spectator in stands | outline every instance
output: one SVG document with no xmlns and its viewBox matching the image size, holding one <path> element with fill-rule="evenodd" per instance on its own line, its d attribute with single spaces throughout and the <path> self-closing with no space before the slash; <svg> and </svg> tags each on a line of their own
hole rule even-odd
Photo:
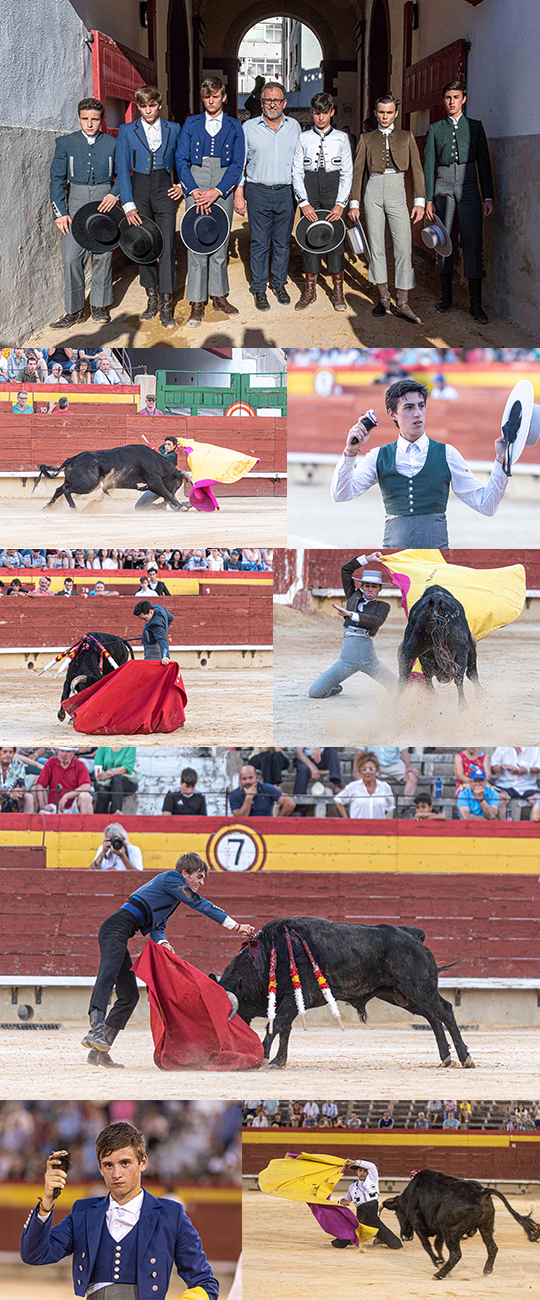
<svg viewBox="0 0 540 1300">
<path fill-rule="evenodd" d="M 90 385 L 92 382 L 91 370 L 89 361 L 79 356 L 75 367 L 71 373 L 71 383 L 78 385 Z"/>
<path fill-rule="evenodd" d="M 4 549 L 0 555 L 0 568 L 17 569 L 24 567 L 24 562 L 22 554 L 18 551 L 14 549 Z"/>
<path fill-rule="evenodd" d="M 451 1100 L 447 1100 L 443 1101 L 443 1115 L 444 1119 L 446 1119 L 450 1110 L 455 1114 L 457 1113 L 457 1106 L 458 1104 L 456 1099 Z"/>
<path fill-rule="evenodd" d="M 279 1106 L 278 1100 L 274 1099 L 270 1099 L 266 1100 L 263 1100 L 263 1104 L 264 1110 L 268 1118 L 271 1119 L 277 1111 Z"/>
<path fill-rule="evenodd" d="M 460 397 L 457 389 L 446 382 L 445 377 L 442 373 L 434 375 L 433 386 L 430 393 L 430 398 L 441 400 L 456 400 Z"/>
<path fill-rule="evenodd" d="M 415 811 L 414 814 L 414 820 L 419 821 L 437 820 L 446 820 L 444 810 L 437 812 L 434 810 L 431 798 L 426 792 L 416 796 L 414 802 Z"/>
<path fill-rule="evenodd" d="M 61 363 L 56 361 L 50 368 L 49 373 L 49 378 L 51 383 L 55 383 L 63 385 L 66 385 L 71 381 L 64 375 Z"/>
<path fill-rule="evenodd" d="M 26 390 L 22 389 L 18 393 L 16 402 L 12 404 L 11 411 L 15 414 L 34 414 L 34 406 L 28 402 L 28 394 Z"/>
<path fill-rule="evenodd" d="M 385 1110 L 382 1117 L 378 1120 L 378 1129 L 390 1129 L 394 1128 L 394 1120 L 392 1116 L 388 1110 Z"/>
<path fill-rule="evenodd" d="M 98 347 L 92 348 L 86 346 L 77 350 L 77 361 L 79 364 L 82 359 L 89 361 L 90 368 L 92 375 L 96 371 L 99 360 L 104 359 L 106 355 L 103 349 Z"/>
<path fill-rule="evenodd" d="M 461 820 L 493 820 L 497 818 L 499 810 L 499 793 L 483 779 L 472 778 L 469 786 L 463 787 L 458 794 L 457 803 L 458 815 Z"/>
<path fill-rule="evenodd" d="M 11 582 L 6 593 L 7 596 L 13 595 L 18 596 L 28 596 L 29 592 L 23 588 L 20 579 L 14 578 Z"/>
<path fill-rule="evenodd" d="M 162 551 L 156 553 L 155 562 L 158 570 L 167 570 L 171 568 L 167 560 L 166 552 Z"/>
<path fill-rule="evenodd" d="M 528 1118 L 529 1113 L 523 1102 L 517 1104 L 514 1113 L 515 1120 L 516 1120 L 520 1126 L 522 1122 L 527 1116 Z"/>
<path fill-rule="evenodd" d="M 345 804 L 350 803 L 350 819 L 368 819 L 383 818 L 394 811 L 394 798 L 390 785 L 379 779 L 379 762 L 373 751 L 361 751 L 355 754 L 353 771 L 356 779 L 346 785 L 335 797 L 335 804 L 341 817 L 347 817 Z"/>
<path fill-rule="evenodd" d="M 0 351 L 0 383 L 8 382 L 8 362 L 4 352 Z"/>
<path fill-rule="evenodd" d="M 135 596 L 144 596 L 148 594 L 149 588 L 149 580 L 148 575 L 142 574 L 140 580 L 140 585 L 138 589 L 135 594 Z"/>
<path fill-rule="evenodd" d="M 333 1128 L 344 1128 L 346 1127 L 343 1115 L 339 1115 L 334 1122 Z"/>
<path fill-rule="evenodd" d="M 230 556 L 224 557 L 224 571 L 240 571 L 242 567 L 242 555 L 240 549 L 235 549 L 231 551 Z"/>
<path fill-rule="evenodd" d="M 338 1108 L 335 1102 L 331 1100 L 328 1100 L 322 1103 L 322 1114 L 332 1121 L 338 1116 Z"/>
<path fill-rule="evenodd" d="M 93 381 L 94 385 L 117 385 L 122 382 L 116 371 L 111 366 L 110 360 L 105 356 L 98 362 Z"/>
<path fill-rule="evenodd" d="M 190 571 L 197 570 L 206 570 L 208 567 L 207 559 L 202 549 L 196 549 L 189 559 L 185 566 L 186 570 Z"/>
<path fill-rule="evenodd" d="M 252 1121 L 252 1128 L 268 1128 L 269 1125 L 268 1119 L 264 1111 L 262 1104 L 258 1109 L 256 1114 Z"/>
<path fill-rule="evenodd" d="M 454 757 L 454 771 L 456 779 L 456 798 L 460 789 L 468 785 L 472 777 L 484 778 L 490 783 L 492 776 L 490 760 L 486 753 L 477 746 L 468 746 Z"/>
<path fill-rule="evenodd" d="M 182 770 L 180 781 L 180 789 L 176 791 L 168 791 L 164 800 L 162 810 L 162 815 L 176 815 L 207 816 L 207 809 L 205 795 L 196 792 L 196 786 L 198 778 L 197 772 L 192 767 L 187 767 Z"/>
<path fill-rule="evenodd" d="M 384 373 L 379 375 L 372 381 L 374 385 L 383 386 L 386 388 L 400 379 L 405 379 L 409 378 L 408 371 L 403 368 L 397 359 L 394 360 L 390 359 L 386 364 L 386 369 Z"/>
<path fill-rule="evenodd" d="M 157 407 L 157 399 L 155 394 L 148 393 L 144 403 L 140 408 L 138 414 L 145 416 L 161 416 L 162 412 Z"/>
<path fill-rule="evenodd" d="M 263 565 L 261 552 L 259 549 L 247 548 L 243 548 L 242 569 L 244 571 L 258 571 L 262 569 Z"/>
<path fill-rule="evenodd" d="M 48 348 L 48 367 L 50 372 L 59 363 L 64 375 L 70 376 L 77 363 L 77 353 L 72 347 L 59 347 Z"/>
<path fill-rule="evenodd" d="M 12 348 L 7 359 L 7 371 L 8 379 L 12 381 L 19 382 L 23 370 L 26 364 L 26 356 L 24 348 L 19 347 L 17 348 Z"/>
<path fill-rule="evenodd" d="M 316 1101 L 312 1100 L 313 1101 L 307 1101 L 303 1107 L 303 1127 L 309 1128 L 313 1128 L 317 1125 L 317 1121 L 320 1113 L 320 1109 Z"/>
<path fill-rule="evenodd" d="M 138 779 L 135 771 L 136 759 L 136 746 L 125 746 L 117 750 L 107 746 L 100 746 L 95 753 L 93 775 L 97 795 L 95 809 L 97 814 L 115 814 L 122 811 L 124 795 L 137 793 Z"/>
<path fill-rule="evenodd" d="M 68 398 L 65 396 L 61 396 L 57 401 L 51 400 L 48 405 L 48 409 L 47 413 L 64 412 L 70 409 Z"/>
<path fill-rule="evenodd" d="M 274 1114 L 270 1117 L 271 1121 L 270 1127 L 278 1129 L 284 1126 L 284 1119 L 282 1114 L 281 1109 L 278 1108 Z M 329 1124 L 330 1128 L 331 1126 L 330 1122 Z"/>
<path fill-rule="evenodd" d="M 158 567 L 155 562 L 148 565 L 148 592 L 155 595 L 160 596 L 165 595 L 170 596 L 171 594 L 165 583 L 157 577 L 158 571 Z"/>
<path fill-rule="evenodd" d="M 93 814 L 90 777 L 88 769 L 73 749 L 58 749 L 57 755 L 48 759 L 33 787 L 37 800 L 37 811 L 53 813 L 79 812 L 83 815 Z"/>
<path fill-rule="evenodd" d="M 207 566 L 209 571 L 216 572 L 224 571 L 224 563 L 222 554 L 218 548 L 212 548 L 209 553 L 207 559 Z"/>
<path fill-rule="evenodd" d="M 301 1102 L 295 1100 L 289 1107 L 287 1119 L 288 1125 L 292 1127 L 294 1122 L 297 1127 L 302 1121 L 302 1107 Z"/>
<path fill-rule="evenodd" d="M 330 783 L 335 793 L 342 788 L 341 769 L 339 756 L 337 748 L 318 746 L 308 747 L 295 747 L 295 755 L 294 762 L 296 773 L 293 794 L 304 796 L 307 792 L 310 778 L 319 782 L 321 771 L 328 770 Z"/>
<path fill-rule="evenodd" d="M 171 555 L 169 563 L 170 570 L 177 571 L 184 569 L 184 564 L 181 551 L 178 550 L 174 550 Z"/>
<path fill-rule="evenodd" d="M 119 567 L 119 551 L 115 547 L 107 550 L 102 549 L 98 552 L 99 562 L 99 566 L 94 564 L 94 567 L 101 567 L 101 569 L 111 571 L 117 571 Z M 90 567 L 89 556 L 91 552 L 87 552 L 87 567 Z M 95 554 L 92 551 L 92 556 Z"/>
<path fill-rule="evenodd" d="M 70 567 L 76 569 L 85 569 L 86 567 L 85 551 L 80 549 L 79 549 L 74 552 L 74 557 L 71 563 L 70 562 Z"/>
<path fill-rule="evenodd" d="M 51 589 L 51 578 L 46 574 L 42 574 L 39 578 L 37 587 L 30 591 L 28 594 L 32 597 L 54 596 L 55 594 Z"/>
<path fill-rule="evenodd" d="M 35 569 L 38 568 L 46 568 L 46 554 L 43 550 L 37 549 L 31 549 L 33 550 L 23 552 L 23 567 Z"/>
<path fill-rule="evenodd" d="M 239 774 L 240 786 L 230 792 L 228 797 L 231 812 L 236 812 L 241 816 L 272 816 L 274 805 L 278 805 L 276 816 L 290 817 L 296 807 L 295 801 L 273 785 L 258 781 L 255 769 L 252 765 L 244 765 L 241 769 Z"/>
<path fill-rule="evenodd" d="M 41 349 L 33 347 L 26 350 L 27 359 L 31 357 L 36 360 L 38 370 L 39 370 L 45 380 L 47 376 L 48 364 L 48 349 Z"/>
<path fill-rule="evenodd" d="M 64 581 L 64 586 L 62 591 L 60 594 L 67 597 L 70 597 L 77 594 L 72 577 L 66 577 Z"/>
<path fill-rule="evenodd" d="M 143 860 L 142 853 L 139 847 L 130 843 L 128 835 L 120 823 L 110 823 L 103 832 L 103 840 L 93 860 L 90 864 L 90 869 L 98 869 L 102 871 L 125 871 L 130 870 L 143 871 Z"/>
<path fill-rule="evenodd" d="M 60 550 L 55 552 L 47 552 L 47 567 L 51 569 L 67 569 L 73 567 L 71 563 L 73 558 L 70 550 Z"/>
<path fill-rule="evenodd" d="M 533 1121 L 530 1116 L 526 1116 L 521 1123 L 521 1131 L 526 1132 L 535 1130 L 535 1125 Z"/>
<path fill-rule="evenodd" d="M 385 778 L 392 777 L 397 780 L 404 783 L 404 796 L 413 797 L 416 791 L 419 775 L 419 770 L 411 765 L 409 752 L 408 748 L 401 749 L 397 746 L 373 747 L 372 752 L 378 758 L 380 775 Z"/>
<path fill-rule="evenodd" d="M 26 773 L 25 765 L 16 755 L 15 746 L 0 746 L 0 805 L 2 813 L 17 812 L 33 813 L 33 796 L 27 792 L 25 783 Z"/>
<path fill-rule="evenodd" d="M 18 377 L 18 382 L 27 383 L 43 383 L 46 378 L 42 371 L 38 368 L 38 364 L 36 358 L 32 356 L 27 356 L 26 363 Z"/>
<path fill-rule="evenodd" d="M 534 765 L 538 757 L 538 749 L 530 747 L 526 748 L 519 746 L 498 746 L 491 756 L 491 770 L 499 796 L 501 808 L 501 818 L 505 819 L 509 801 L 513 799 L 526 799 L 533 807 L 538 799 L 537 775 L 540 770 L 540 766 Z"/>
<path fill-rule="evenodd" d="M 332 1123 L 330 1119 L 324 1117 L 318 1121 L 318 1129 L 332 1129 Z"/>
<path fill-rule="evenodd" d="M 256 770 L 261 772 L 263 782 L 268 782 L 277 786 L 281 784 L 283 777 L 283 772 L 288 770 L 289 764 L 289 758 L 283 751 L 269 746 L 249 756 L 251 764 Z"/>
<path fill-rule="evenodd" d="M 429 1121 L 424 1111 L 420 1111 L 415 1121 L 414 1126 L 415 1129 L 427 1129 L 429 1126 Z"/>
<path fill-rule="evenodd" d="M 88 593 L 90 597 L 91 596 L 98 595 L 102 596 L 106 596 L 114 594 L 120 594 L 116 591 L 106 589 L 104 582 L 101 580 L 97 580 L 94 588 Z"/>
<path fill-rule="evenodd" d="M 540 1102 L 537 1102 L 534 1110 L 533 1117 L 535 1128 L 540 1129 Z"/>
<path fill-rule="evenodd" d="M 472 1108 L 470 1102 L 463 1099 L 459 1104 L 458 1115 L 462 1126 L 468 1126 L 472 1119 Z"/>
<path fill-rule="evenodd" d="M 0 581 L 0 598 L 4 596 L 6 594 L 5 589 L 5 585 L 3 581 Z"/>
<path fill-rule="evenodd" d="M 354 1112 L 352 1112 L 348 1120 L 346 1125 L 348 1129 L 358 1129 L 362 1128 L 362 1121 L 358 1115 Z"/>
<path fill-rule="evenodd" d="M 433 1127 L 438 1121 L 442 1112 L 442 1101 L 432 1100 L 434 1101 L 428 1101 L 426 1108 L 430 1127 Z"/>
<path fill-rule="evenodd" d="M 245 1118 L 253 1118 L 257 1113 L 258 1109 L 262 1104 L 262 1100 L 246 1100 L 244 1107 L 244 1114 Z"/>
<path fill-rule="evenodd" d="M 460 1124 L 459 1120 L 455 1117 L 454 1112 L 450 1110 L 446 1116 L 443 1122 L 442 1129 L 460 1129 Z"/>
</svg>

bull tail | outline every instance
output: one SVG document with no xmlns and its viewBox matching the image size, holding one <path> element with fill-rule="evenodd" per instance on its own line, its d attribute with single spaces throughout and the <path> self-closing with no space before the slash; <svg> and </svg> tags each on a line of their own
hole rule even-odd
<svg viewBox="0 0 540 1300">
<path fill-rule="evenodd" d="M 496 1195 L 501 1199 L 512 1216 L 520 1225 L 530 1241 L 535 1242 L 540 1241 L 540 1224 L 535 1221 L 530 1214 L 526 1215 L 520 1215 L 514 1210 L 503 1193 L 492 1187 L 487 1187 L 483 1186 L 483 1191 L 487 1192 L 491 1195 Z"/>
<path fill-rule="evenodd" d="M 449 969 L 454 966 L 462 963 L 465 959 L 457 959 L 454 961 L 437 967 L 437 972 L 439 973 L 444 970 Z"/>
<path fill-rule="evenodd" d="M 42 464 L 39 465 L 40 473 L 34 484 L 32 491 L 34 492 L 42 477 L 49 479 L 53 479 L 57 478 L 61 471 L 67 464 L 67 459 L 58 467 L 52 467 Z"/>
<path fill-rule="evenodd" d="M 126 640 L 122 638 L 122 640 L 124 644 L 127 648 L 129 652 L 129 656 L 133 661 L 134 657 L 134 653 L 132 645 Z"/>
</svg>

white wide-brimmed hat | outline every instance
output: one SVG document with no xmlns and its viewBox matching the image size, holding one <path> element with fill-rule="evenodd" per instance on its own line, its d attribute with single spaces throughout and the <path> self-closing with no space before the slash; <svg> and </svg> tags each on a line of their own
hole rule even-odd
<svg viewBox="0 0 540 1300">
<path fill-rule="evenodd" d="M 434 214 L 433 220 L 423 227 L 421 231 L 421 237 L 423 242 L 426 247 L 442 257 L 446 257 L 452 255 L 453 247 L 450 235 L 442 222 L 436 214 Z"/>
<path fill-rule="evenodd" d="M 505 439 L 505 458 L 503 469 L 507 476 L 511 476 L 512 465 L 516 463 L 526 446 L 535 446 L 540 438 L 540 406 L 534 403 L 534 388 L 530 380 L 522 379 L 514 386 L 506 402 L 501 423 L 501 431 Z"/>
<path fill-rule="evenodd" d="M 347 233 L 350 247 L 355 254 L 364 256 L 369 264 L 372 260 L 372 256 L 368 240 L 363 227 L 360 221 L 348 229 Z"/>
</svg>

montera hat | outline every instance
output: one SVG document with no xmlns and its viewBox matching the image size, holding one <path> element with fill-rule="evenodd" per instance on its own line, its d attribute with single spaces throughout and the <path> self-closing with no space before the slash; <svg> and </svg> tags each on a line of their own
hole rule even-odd
<svg viewBox="0 0 540 1300">
<path fill-rule="evenodd" d="M 372 256 L 368 240 L 360 220 L 347 230 L 347 232 L 350 246 L 353 252 L 358 255 L 363 255 L 367 260 L 369 264 L 372 260 Z"/>
<path fill-rule="evenodd" d="M 133 261 L 141 265 L 153 263 L 159 258 L 163 250 L 163 237 L 161 231 L 155 222 L 146 216 L 141 216 L 141 224 L 131 225 L 125 216 L 120 224 L 120 246 L 125 255 Z"/>
<path fill-rule="evenodd" d="M 296 240 L 303 250 L 317 254 L 323 255 L 338 248 L 344 241 L 346 232 L 345 224 L 342 218 L 332 221 L 327 220 L 331 209 L 316 210 L 317 221 L 312 223 L 305 215 L 299 219 L 294 232 Z"/>
<path fill-rule="evenodd" d="M 227 212 L 218 202 L 213 202 L 208 213 L 198 212 L 194 204 L 184 211 L 180 226 L 180 235 L 188 250 L 195 253 L 209 256 L 218 251 L 228 240 L 230 229 L 230 222 Z"/>
<path fill-rule="evenodd" d="M 502 417 L 501 431 L 505 440 L 505 458 L 502 468 L 507 476 L 511 476 L 512 464 L 516 463 L 525 448 L 535 446 L 540 438 L 540 406 L 534 403 L 534 389 L 530 380 L 524 378 L 515 385 L 507 400 Z"/>
<path fill-rule="evenodd" d="M 442 222 L 435 213 L 432 222 L 428 222 L 421 231 L 421 237 L 423 242 L 426 247 L 442 257 L 446 257 L 451 255 L 453 250 L 452 242 L 449 234 Z"/>
<path fill-rule="evenodd" d="M 111 251 L 119 245 L 120 241 L 119 226 L 123 219 L 123 210 L 118 204 L 109 212 L 99 212 L 99 200 L 84 205 L 73 215 L 71 227 L 71 234 L 78 244 L 86 250 L 97 253 L 103 253 Z"/>
</svg>

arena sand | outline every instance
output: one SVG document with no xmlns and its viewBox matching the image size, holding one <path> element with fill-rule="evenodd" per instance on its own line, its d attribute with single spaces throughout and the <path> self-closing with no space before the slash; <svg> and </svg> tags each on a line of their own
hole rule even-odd
<svg viewBox="0 0 540 1300">
<path fill-rule="evenodd" d="M 439 1300 L 439 1296 L 464 1298 L 481 1296 L 483 1300 L 508 1300 L 508 1294 L 538 1297 L 538 1273 L 540 1246 L 529 1242 L 521 1228 L 496 1198 L 494 1237 L 499 1250 L 492 1275 L 484 1277 L 482 1271 L 486 1258 L 486 1249 L 478 1233 L 461 1243 L 462 1258 L 444 1282 L 433 1280 L 435 1268 L 416 1237 L 400 1251 L 366 1245 L 361 1252 L 352 1246 L 340 1252 L 331 1247 L 329 1235 L 323 1233 L 306 1205 L 278 1199 L 255 1192 L 245 1192 L 243 1198 L 243 1300 L 259 1300 L 263 1297 L 274 1297 L 278 1300 L 355 1300 L 368 1289 L 373 1289 L 374 1300 L 394 1300 L 401 1296 L 430 1300 Z M 537 1222 L 540 1215 L 540 1200 L 513 1195 L 507 1198 L 520 1214 L 531 1211 Z M 397 1216 L 391 1211 L 383 1211 L 384 1222 L 398 1234 Z M 300 1139 L 294 1149 L 301 1149 Z"/>
<path fill-rule="evenodd" d="M 41 498 L 16 499 L 11 496 L 2 498 L 0 481 L 0 507 L 3 543 L 7 547 L 19 547 L 23 538 L 26 546 L 55 547 L 72 547 L 76 545 L 106 547 L 155 546 L 158 537 L 161 546 L 182 547 L 286 546 L 286 499 L 266 496 L 221 498 L 219 511 L 204 513 L 193 510 L 179 512 L 166 510 L 135 511 L 132 500 L 91 499 L 85 507 L 82 499 L 77 499 L 77 509 L 72 511 L 64 501 L 47 511 Z"/>
<path fill-rule="evenodd" d="M 88 1022 L 70 1022 L 58 1030 L 0 1030 L 0 1095 L 7 1100 L 20 1098 L 22 1079 L 26 1096 L 61 1098 L 108 1100 L 112 1097 L 152 1100 L 158 1087 L 162 1098 L 186 1097 L 234 1099 L 251 1094 L 257 1077 L 268 1094 L 292 1097 L 331 1096 L 342 1099 L 384 1096 L 389 1098 L 438 1096 L 451 1085 L 462 1089 L 468 1098 L 537 1096 L 540 1067 L 540 1037 L 534 1030 L 498 1030 L 464 1033 L 475 1064 L 475 1070 L 464 1070 L 456 1064 L 448 1071 L 440 1064 L 433 1035 L 408 1029 L 352 1026 L 343 1033 L 333 1027 L 293 1028 L 286 1070 L 215 1072 L 185 1070 L 159 1073 L 153 1062 L 153 1046 L 150 1028 L 128 1028 L 117 1040 L 112 1054 L 126 1069 L 114 1071 L 88 1066 L 81 1039 Z"/>
<path fill-rule="evenodd" d="M 244 744 L 248 735 L 250 744 L 268 744 L 272 726 L 272 667 L 249 668 L 194 668 L 181 670 L 188 697 L 185 725 L 181 730 L 168 734 L 136 735 L 137 746 L 167 746 L 209 744 L 230 746 Z M 73 743 L 73 748 L 102 743 L 102 737 L 84 735 L 75 731 L 71 723 L 59 721 L 56 715 L 59 709 L 63 678 L 55 679 L 52 673 L 41 677 L 27 669 L 4 671 L 0 683 L 0 722 L 3 736 L 9 737 L 9 743 L 17 746 L 62 745 Z M 114 736 L 115 746 L 132 743 L 133 737 Z"/>
<path fill-rule="evenodd" d="M 408 745 L 443 745 L 451 747 L 467 744 L 514 745 L 537 745 L 540 732 L 540 694 L 537 687 L 539 630 L 536 624 L 519 621 L 486 637 L 478 645 L 478 671 L 482 689 L 478 694 L 470 681 L 465 682 L 466 707 L 458 708 L 456 687 L 436 683 L 432 695 L 421 685 L 409 685 L 403 693 L 389 692 L 361 672 L 344 682 L 342 695 L 323 700 L 308 699 L 308 688 L 315 678 L 339 657 L 342 638 L 342 616 L 302 612 L 274 604 L 274 743 L 312 744 L 314 736 L 325 745 L 390 744 L 400 738 Z M 375 646 L 378 658 L 397 675 L 397 651 L 406 624 L 402 626 L 383 627 L 376 637 Z"/>
</svg>

